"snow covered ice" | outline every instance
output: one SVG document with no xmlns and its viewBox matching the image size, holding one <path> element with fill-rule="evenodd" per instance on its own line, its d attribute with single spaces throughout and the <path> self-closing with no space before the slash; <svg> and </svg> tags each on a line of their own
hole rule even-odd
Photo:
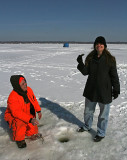
<svg viewBox="0 0 127 160">
<path fill-rule="evenodd" d="M 96 129 L 97 119 L 99 111 L 99 107 L 97 106 L 94 118 L 92 129 L 90 133 L 89 132 L 77 133 L 76 130 L 79 126 L 83 124 L 84 98 L 82 95 L 87 77 L 83 76 L 77 69 L 77 63 L 76 59 L 79 54 L 85 54 L 84 59 L 88 53 L 92 50 L 92 44 L 70 44 L 70 48 L 63 48 L 63 44 L 0 44 L 0 160 L 126 160 L 127 158 L 127 44 L 108 44 L 109 51 L 116 57 L 117 65 L 121 88 L 121 94 L 118 99 L 112 102 L 111 106 L 110 115 L 106 136 L 100 143 L 96 143 L 92 140 L 96 133 Z M 27 144 L 27 148 L 23 149 L 18 148 L 15 142 L 12 141 L 10 131 L 4 119 L 4 113 L 6 109 L 8 96 L 12 89 L 10 82 L 10 76 L 14 74 L 22 74 L 26 77 L 28 84 L 33 90 L 41 106 L 43 117 L 40 121 L 39 130 L 44 137 L 44 144 L 41 140 L 33 141 L 26 140 Z"/>
</svg>

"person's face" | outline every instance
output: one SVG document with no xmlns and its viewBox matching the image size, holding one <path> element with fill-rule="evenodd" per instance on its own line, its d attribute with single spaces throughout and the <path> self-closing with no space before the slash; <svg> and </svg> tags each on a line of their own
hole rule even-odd
<svg viewBox="0 0 127 160">
<path fill-rule="evenodd" d="M 98 43 L 95 45 L 95 49 L 96 49 L 98 53 L 102 53 L 104 49 L 104 45 L 100 43 Z"/>
<path fill-rule="evenodd" d="M 27 91 L 27 84 L 25 80 L 22 80 L 20 84 L 20 86 L 23 91 Z"/>
</svg>

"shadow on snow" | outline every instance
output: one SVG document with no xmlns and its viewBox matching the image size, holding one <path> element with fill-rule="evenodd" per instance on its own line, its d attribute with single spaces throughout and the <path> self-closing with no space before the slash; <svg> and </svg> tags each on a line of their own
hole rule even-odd
<svg viewBox="0 0 127 160">
<path fill-rule="evenodd" d="M 70 123 L 80 126 L 81 126 L 85 123 L 82 122 L 74 115 L 69 111 L 64 108 L 58 104 L 44 98 L 40 98 L 39 100 L 41 101 L 41 105 L 39 105 L 43 108 L 45 108 L 49 110 L 53 113 L 60 119 L 62 119 Z"/>
<path fill-rule="evenodd" d="M 77 127 L 80 127 L 84 125 L 84 123 L 82 122 L 74 115 L 69 111 L 64 108 L 58 104 L 46 99 L 41 97 L 40 99 L 39 97 L 39 99 L 41 103 L 40 107 L 41 106 L 43 108 L 45 108 L 49 110 L 53 113 L 60 119 L 62 119 L 68 122 L 74 124 L 79 126 Z M 95 130 L 91 128 L 92 129 L 88 132 L 92 135 L 93 138 L 96 134 L 96 131 Z"/>
<path fill-rule="evenodd" d="M 11 132 L 12 132 L 10 128 L 9 127 L 8 123 L 4 120 L 4 116 L 6 109 L 6 107 L 0 107 L 1 114 L 0 115 L 0 125 L 5 131 L 6 132 L 7 132 L 10 137 L 11 141 L 12 140 L 12 136 Z"/>
</svg>

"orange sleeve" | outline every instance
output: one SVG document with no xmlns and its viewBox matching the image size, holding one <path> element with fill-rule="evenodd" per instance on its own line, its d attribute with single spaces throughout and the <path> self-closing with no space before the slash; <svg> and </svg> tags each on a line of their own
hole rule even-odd
<svg viewBox="0 0 127 160">
<path fill-rule="evenodd" d="M 5 112 L 4 117 L 5 121 L 7 121 L 9 125 L 9 128 L 11 128 L 11 125 L 14 118 L 13 117 L 11 113 L 11 112 L 7 106 L 7 108 Z"/>
<path fill-rule="evenodd" d="M 10 97 L 9 97 L 8 101 L 8 105 L 12 115 L 13 115 L 13 117 L 21 120 L 27 123 L 29 123 L 29 121 L 32 117 L 32 116 L 27 114 L 24 112 L 23 111 L 21 108 L 21 107 L 18 101 L 17 97 L 12 96 Z"/>
</svg>

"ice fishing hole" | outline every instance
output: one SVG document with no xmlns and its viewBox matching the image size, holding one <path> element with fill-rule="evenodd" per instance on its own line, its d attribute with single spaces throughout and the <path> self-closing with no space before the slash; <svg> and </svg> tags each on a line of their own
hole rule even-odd
<svg viewBox="0 0 127 160">
<path fill-rule="evenodd" d="M 58 142 L 64 143 L 69 142 L 69 138 L 67 137 L 62 137 L 58 139 L 60 141 Z"/>
</svg>

